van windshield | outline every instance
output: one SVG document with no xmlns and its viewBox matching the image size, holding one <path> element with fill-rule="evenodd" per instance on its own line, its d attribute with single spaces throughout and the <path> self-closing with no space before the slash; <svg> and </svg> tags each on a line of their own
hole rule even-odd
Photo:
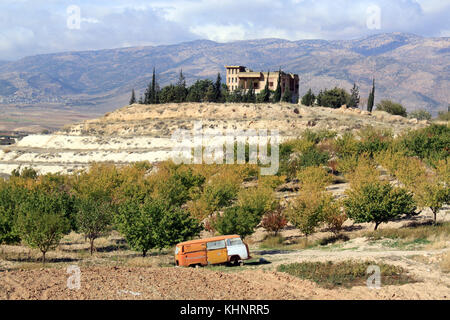
<svg viewBox="0 0 450 320">
<path fill-rule="evenodd" d="M 241 239 L 239 238 L 233 238 L 228 240 L 228 244 L 229 246 L 242 245 L 243 243 Z"/>
<path fill-rule="evenodd" d="M 175 251 L 175 255 L 177 255 L 179 251 L 179 247 L 176 247 Z"/>
</svg>

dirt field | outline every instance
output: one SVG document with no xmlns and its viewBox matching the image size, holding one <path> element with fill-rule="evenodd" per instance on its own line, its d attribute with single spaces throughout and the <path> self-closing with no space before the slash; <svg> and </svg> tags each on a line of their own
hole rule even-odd
<svg viewBox="0 0 450 320">
<path fill-rule="evenodd" d="M 439 299 L 450 300 L 450 264 L 449 235 L 445 234 L 423 242 L 386 239 L 372 240 L 360 235 L 374 227 L 369 224 L 360 224 L 357 228 L 351 226 L 344 232 L 351 240 L 315 246 L 300 250 L 301 238 L 296 229 L 288 228 L 281 233 L 288 243 L 293 241 L 293 245 L 283 245 L 279 248 L 264 248 L 264 232 L 260 228 L 249 240 L 251 253 L 254 258 L 241 267 L 216 266 L 201 268 L 178 268 L 173 265 L 172 251 L 156 252 L 145 258 L 140 257 L 139 253 L 130 250 L 117 233 L 96 241 L 97 250 L 91 258 L 88 252 L 88 245 L 80 234 L 72 234 L 65 237 L 57 250 L 48 253 L 48 262 L 44 267 L 39 261 L 40 253 L 22 246 L 0 246 L 0 299 L 263 299 Z M 417 282 L 400 285 L 383 285 L 383 274 L 380 289 L 370 289 L 366 286 L 342 287 L 327 290 L 316 283 L 276 271 L 280 264 L 308 261 L 343 261 L 347 260 L 380 262 L 403 267 Z M 66 282 L 73 274 L 67 272 L 67 268 L 72 265 L 78 266 L 81 272 L 80 289 L 69 289 Z M 379 229 L 403 227 L 412 221 L 406 220 L 382 225 Z M 429 217 L 424 213 L 414 221 L 426 221 Z M 315 238 L 326 237 L 327 232 L 317 232 Z M 450 219 L 447 215 L 440 218 L 444 221 Z"/>
</svg>

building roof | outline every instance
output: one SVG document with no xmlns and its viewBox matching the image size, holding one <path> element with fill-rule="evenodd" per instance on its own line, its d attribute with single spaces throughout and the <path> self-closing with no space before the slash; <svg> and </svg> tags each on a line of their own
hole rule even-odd
<svg viewBox="0 0 450 320">
<path fill-rule="evenodd" d="M 240 72 L 239 74 L 238 72 L 238 77 L 241 78 L 257 78 L 261 77 L 261 72 Z"/>
<path fill-rule="evenodd" d="M 241 237 L 238 235 L 222 235 L 224 236 L 219 236 L 201 239 L 194 240 L 182 242 L 177 244 L 177 246 L 184 245 L 194 244 L 199 243 L 215 241 L 223 240 L 227 239 Z"/>
</svg>

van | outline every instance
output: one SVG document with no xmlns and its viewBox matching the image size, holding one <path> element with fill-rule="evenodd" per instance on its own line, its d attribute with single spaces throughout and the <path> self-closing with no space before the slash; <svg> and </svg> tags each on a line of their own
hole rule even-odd
<svg viewBox="0 0 450 320">
<path fill-rule="evenodd" d="M 227 235 L 223 236 L 220 236 L 183 242 L 176 245 L 175 254 L 175 262 L 176 266 L 204 266 L 208 265 L 229 263 L 236 264 L 242 264 L 243 261 L 251 258 L 249 252 L 248 245 L 242 241 L 239 235 Z"/>
</svg>

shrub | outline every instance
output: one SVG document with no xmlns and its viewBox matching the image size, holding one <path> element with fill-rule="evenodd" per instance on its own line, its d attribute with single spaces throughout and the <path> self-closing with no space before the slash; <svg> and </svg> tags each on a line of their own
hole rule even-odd
<svg viewBox="0 0 450 320">
<path fill-rule="evenodd" d="M 325 194 L 324 192 L 315 190 L 315 191 L 306 192 L 302 193 L 293 200 L 287 212 L 288 220 L 307 237 L 312 234 L 322 221 L 324 208 L 329 200 L 329 195 Z"/>
<path fill-rule="evenodd" d="M 371 158 L 375 154 L 384 150 L 388 149 L 391 145 L 393 140 L 393 136 L 392 131 L 383 129 L 377 129 L 371 126 L 369 126 L 360 130 L 358 134 L 360 136 L 360 140 L 358 144 L 358 154 L 367 153 Z"/>
<path fill-rule="evenodd" d="M 283 213 L 281 208 L 277 208 L 276 210 L 269 212 L 265 214 L 261 223 L 261 225 L 267 232 L 271 233 L 275 236 L 277 235 L 279 231 L 283 229 L 287 224 L 287 222 L 288 222 L 286 217 Z"/>
<path fill-rule="evenodd" d="M 437 119 L 441 121 L 450 121 L 450 111 L 440 111 L 439 110 Z"/>
<path fill-rule="evenodd" d="M 345 89 L 335 87 L 334 89 L 326 90 L 320 92 L 317 97 L 317 101 L 320 106 L 334 108 L 339 108 L 343 105 L 348 103 L 350 97 L 349 93 L 344 90 Z"/>
<path fill-rule="evenodd" d="M 450 155 L 450 127 L 442 125 L 437 125 L 433 124 L 431 126 L 406 133 L 399 138 L 398 148 L 405 152 L 405 154 L 412 157 L 416 156 L 422 159 L 433 160 L 440 160 L 448 158 Z"/>
<path fill-rule="evenodd" d="M 259 223 L 261 219 L 256 219 L 255 215 L 241 207 L 235 206 L 226 209 L 222 215 L 217 217 L 216 221 L 214 223 L 214 227 L 219 233 L 223 235 L 232 234 L 237 234 L 244 238 L 249 235 L 253 233 L 255 228 Z"/>
<path fill-rule="evenodd" d="M 415 118 L 418 120 L 431 120 L 432 116 L 428 111 L 424 110 L 416 110 L 412 112 L 407 116 L 410 118 Z"/>
<path fill-rule="evenodd" d="M 275 195 L 272 189 L 265 187 L 261 186 L 256 188 L 241 189 L 238 195 L 237 205 L 254 215 L 255 219 L 259 222 L 264 214 L 274 209 L 276 205 L 276 200 Z"/>
<path fill-rule="evenodd" d="M 303 169 L 298 172 L 297 177 L 299 179 L 301 188 L 303 190 L 322 190 L 328 185 L 332 182 L 332 178 L 323 167 L 308 167 Z"/>
<path fill-rule="evenodd" d="M 360 185 L 357 189 L 353 188 L 346 191 L 348 197 L 344 201 L 344 205 L 347 216 L 357 222 L 375 222 L 375 231 L 381 223 L 390 221 L 404 214 L 410 214 L 414 212 L 415 208 L 412 195 L 405 188 L 394 188 L 389 183 L 377 181 L 379 182 L 371 182 Z"/>
<path fill-rule="evenodd" d="M 393 102 L 389 100 L 382 100 L 381 102 L 376 105 L 376 110 L 383 111 L 387 112 L 394 115 L 399 115 L 404 117 L 408 116 L 406 110 L 401 104 Z"/>
<path fill-rule="evenodd" d="M 344 211 L 341 210 L 340 202 L 336 201 L 330 201 L 330 198 L 328 202 L 324 207 L 322 214 L 323 220 L 327 225 L 330 230 L 337 236 L 341 230 L 344 223 L 347 220 L 347 216 Z"/>
</svg>

